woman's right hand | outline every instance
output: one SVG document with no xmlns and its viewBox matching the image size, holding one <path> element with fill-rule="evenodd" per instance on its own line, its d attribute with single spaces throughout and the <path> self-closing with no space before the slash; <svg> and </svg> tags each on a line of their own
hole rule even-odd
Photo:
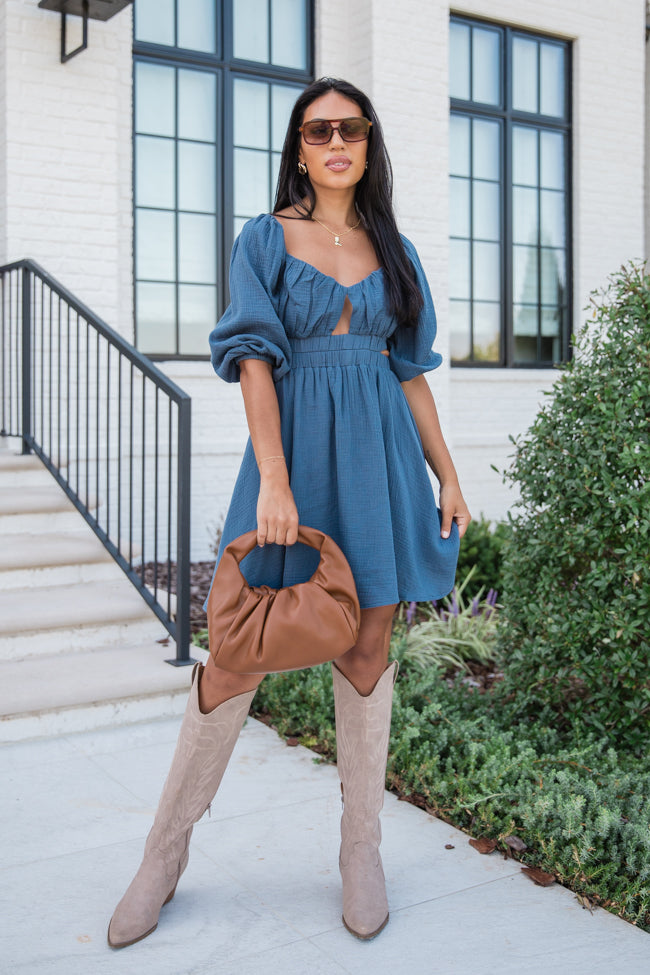
<svg viewBox="0 0 650 975">
<path fill-rule="evenodd" d="M 272 461 L 263 466 L 260 475 L 260 488 L 257 506 L 257 542 L 259 546 L 269 543 L 292 545 L 297 541 L 299 520 L 297 508 L 289 483 L 286 465 L 282 462 Z M 265 466 L 270 470 L 263 470 Z"/>
</svg>

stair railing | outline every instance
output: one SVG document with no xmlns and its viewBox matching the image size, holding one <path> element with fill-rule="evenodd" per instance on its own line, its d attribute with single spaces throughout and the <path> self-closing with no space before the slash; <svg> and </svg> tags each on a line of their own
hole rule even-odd
<svg viewBox="0 0 650 975">
<path fill-rule="evenodd" d="M 1 342 L 0 347 L 0 435 L 22 437 L 22 452 L 37 455 L 176 642 L 176 657 L 168 662 L 178 666 L 190 663 L 190 536 L 191 398 L 33 260 L 23 260 L 0 267 Z"/>
</svg>

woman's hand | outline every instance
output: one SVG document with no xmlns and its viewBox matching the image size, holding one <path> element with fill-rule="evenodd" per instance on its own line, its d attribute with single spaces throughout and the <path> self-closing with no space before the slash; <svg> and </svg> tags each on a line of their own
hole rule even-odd
<svg viewBox="0 0 650 975">
<path fill-rule="evenodd" d="M 257 542 L 259 546 L 269 543 L 292 545 L 297 541 L 299 520 L 297 509 L 290 486 L 286 466 L 283 461 L 271 461 L 261 465 L 260 478 L 260 488 L 257 506 Z"/>
<path fill-rule="evenodd" d="M 452 521 L 456 522 L 459 532 L 459 538 L 463 537 L 471 520 L 471 515 L 462 495 L 460 488 L 457 482 L 441 484 L 440 495 L 440 506 L 442 514 L 441 533 L 442 538 L 448 538 L 451 530 Z"/>
</svg>

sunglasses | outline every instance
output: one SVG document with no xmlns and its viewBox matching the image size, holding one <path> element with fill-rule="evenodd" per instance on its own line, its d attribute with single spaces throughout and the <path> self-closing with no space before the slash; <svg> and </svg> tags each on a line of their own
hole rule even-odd
<svg viewBox="0 0 650 975">
<path fill-rule="evenodd" d="M 323 145 L 330 142 L 334 129 L 332 122 L 338 122 L 338 131 L 344 142 L 358 142 L 367 140 L 372 122 L 364 117 L 350 117 L 345 119 L 326 120 L 316 119 L 303 124 L 297 130 L 301 132 L 306 143 L 312 145 Z"/>
</svg>

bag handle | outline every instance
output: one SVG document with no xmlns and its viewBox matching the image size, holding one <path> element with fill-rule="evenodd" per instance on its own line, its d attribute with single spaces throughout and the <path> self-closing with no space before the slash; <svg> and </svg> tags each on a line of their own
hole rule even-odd
<svg viewBox="0 0 650 975">
<path fill-rule="evenodd" d="M 325 563 L 326 559 L 332 564 L 344 563 L 347 568 L 347 561 L 341 549 L 332 538 L 323 532 L 315 528 L 303 525 L 298 525 L 298 541 L 321 552 L 321 557 L 318 567 L 309 581 L 325 581 L 327 576 Z M 254 549 L 257 543 L 257 530 L 254 529 L 239 536 L 227 545 L 220 561 L 219 567 L 226 563 L 221 570 L 221 574 L 225 571 L 229 576 L 231 572 L 240 575 L 242 585 L 249 586 L 239 568 L 239 562 Z"/>
</svg>

